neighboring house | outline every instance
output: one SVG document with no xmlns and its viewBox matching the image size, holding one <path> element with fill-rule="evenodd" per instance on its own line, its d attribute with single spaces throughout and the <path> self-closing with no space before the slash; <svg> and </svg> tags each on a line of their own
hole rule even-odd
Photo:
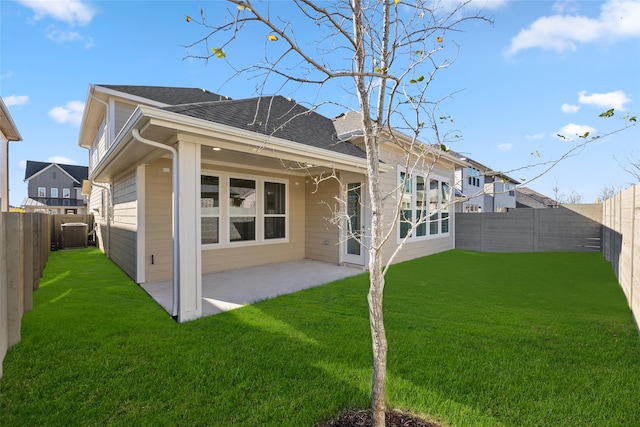
<svg viewBox="0 0 640 427">
<path fill-rule="evenodd" d="M 559 203 L 555 200 L 548 197 L 529 188 L 525 187 L 518 187 L 516 190 L 516 208 L 555 208 L 559 206 Z"/>
<path fill-rule="evenodd" d="M 487 212 L 505 212 L 516 207 L 516 186 L 521 183 L 500 172 L 490 171 L 485 174 L 485 198 L 484 205 Z"/>
<path fill-rule="evenodd" d="M 460 194 L 455 207 L 455 212 L 466 213 L 474 213 L 487 212 L 485 205 L 485 174 L 491 171 L 491 169 L 472 159 L 461 157 L 458 153 L 454 153 L 463 161 L 468 162 L 467 166 L 456 169 L 455 182 L 456 188 Z"/>
<path fill-rule="evenodd" d="M 26 161 L 25 178 L 28 188 L 28 196 L 24 199 L 22 206 L 26 212 L 41 212 L 53 214 L 87 214 L 87 202 L 82 193 L 82 184 L 88 177 L 88 167 L 36 161 Z"/>
<path fill-rule="evenodd" d="M 80 132 L 79 145 L 89 150 L 90 208 L 97 222 L 97 242 L 112 260 L 138 283 L 173 280 L 173 315 L 182 321 L 198 318 L 202 312 L 202 274 L 306 258 L 331 263 L 367 267 L 367 250 L 354 239 L 349 239 L 332 218 L 337 210 L 349 216 L 351 226 L 360 232 L 366 246 L 367 197 L 367 163 L 357 118 L 352 115 L 341 116 L 334 121 L 281 96 L 233 100 L 202 89 L 141 86 L 90 85 Z M 405 162 L 401 149 L 384 145 L 380 167 L 382 188 L 398 194 L 405 203 L 405 216 L 433 209 L 432 223 L 411 233 L 402 223 L 383 251 L 387 261 L 403 237 L 408 239 L 396 262 L 454 248 L 454 219 L 447 209 L 457 161 L 444 155 L 429 175 L 402 169 Z M 401 194 L 399 182 L 409 174 L 414 178 Z M 393 218 L 391 202 L 386 204 L 385 219 Z M 429 187 L 429 201 L 418 194 Z M 332 173 L 341 180 L 331 179 Z"/>
<path fill-rule="evenodd" d="M 519 182 L 502 173 L 494 171 L 488 167 L 472 159 L 466 157 L 458 153 L 451 153 L 466 165 L 456 168 L 456 188 L 457 192 L 455 212 L 462 213 L 505 212 L 510 209 L 516 208 L 516 189 Z"/>
<path fill-rule="evenodd" d="M 9 141 L 22 141 L 22 138 L 3 100 L 0 97 L 0 212 L 5 212 L 9 211 L 9 170 L 8 166 L 9 160 Z"/>
</svg>

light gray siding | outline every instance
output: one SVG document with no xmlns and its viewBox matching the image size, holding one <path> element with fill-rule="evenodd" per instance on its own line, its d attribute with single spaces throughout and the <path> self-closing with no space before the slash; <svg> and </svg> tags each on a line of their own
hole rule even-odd
<svg viewBox="0 0 640 427">
<path fill-rule="evenodd" d="M 136 105 L 124 103 L 116 101 L 115 103 L 114 120 L 115 135 L 119 135 L 118 134 L 132 114 L 136 107 Z"/>
</svg>

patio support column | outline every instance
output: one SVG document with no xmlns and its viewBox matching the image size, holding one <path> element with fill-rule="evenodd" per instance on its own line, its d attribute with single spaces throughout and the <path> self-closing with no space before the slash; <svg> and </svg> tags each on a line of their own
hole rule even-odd
<svg viewBox="0 0 640 427">
<path fill-rule="evenodd" d="M 178 184 L 179 251 L 179 304 L 178 321 L 183 322 L 199 318 L 202 314 L 202 278 L 201 255 L 200 222 L 200 197 L 201 149 L 199 144 L 188 142 L 180 140 L 176 147 L 179 153 Z"/>
</svg>

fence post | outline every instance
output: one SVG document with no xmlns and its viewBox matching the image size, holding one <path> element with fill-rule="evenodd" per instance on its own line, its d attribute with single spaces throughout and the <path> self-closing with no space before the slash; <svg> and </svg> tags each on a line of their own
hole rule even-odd
<svg viewBox="0 0 640 427">
<path fill-rule="evenodd" d="M 21 320 L 24 306 L 24 278 L 23 274 L 24 268 L 24 261 L 22 254 L 20 242 L 22 234 L 21 226 L 22 218 L 22 214 L 18 213 L 9 213 L 6 218 L 5 225 L 5 244 L 6 252 L 7 298 L 8 308 L 7 312 L 8 316 L 8 346 L 10 347 L 18 343 L 20 339 Z"/>
<path fill-rule="evenodd" d="M 24 285 L 23 289 L 24 297 L 24 311 L 31 311 L 33 307 L 33 290 L 34 292 L 33 269 L 34 257 L 33 242 L 35 237 L 33 227 L 33 214 L 22 214 L 23 220 L 23 231 L 22 235 L 23 243 L 23 247 L 24 267 L 23 271 L 24 277 Z"/>
<path fill-rule="evenodd" d="M 4 243 L 6 239 L 6 234 L 4 224 L 7 215 L 7 213 L 0 212 L 0 379 L 2 376 L 2 367 L 4 358 L 8 348 L 8 326 L 7 313 L 8 309 L 7 294 L 6 265 L 6 251 Z"/>
</svg>

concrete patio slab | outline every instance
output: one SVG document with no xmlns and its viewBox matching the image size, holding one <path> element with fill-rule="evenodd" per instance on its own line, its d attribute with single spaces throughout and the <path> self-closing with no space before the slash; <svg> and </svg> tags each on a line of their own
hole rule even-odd
<svg viewBox="0 0 640 427">
<path fill-rule="evenodd" d="M 206 274 L 202 278 L 202 316 L 209 316 L 244 306 L 249 304 L 287 294 L 363 273 L 361 269 L 308 260 L 297 260 L 288 262 Z M 170 314 L 172 306 L 172 281 L 167 281 L 141 284 L 141 286 L 151 297 Z"/>
</svg>

